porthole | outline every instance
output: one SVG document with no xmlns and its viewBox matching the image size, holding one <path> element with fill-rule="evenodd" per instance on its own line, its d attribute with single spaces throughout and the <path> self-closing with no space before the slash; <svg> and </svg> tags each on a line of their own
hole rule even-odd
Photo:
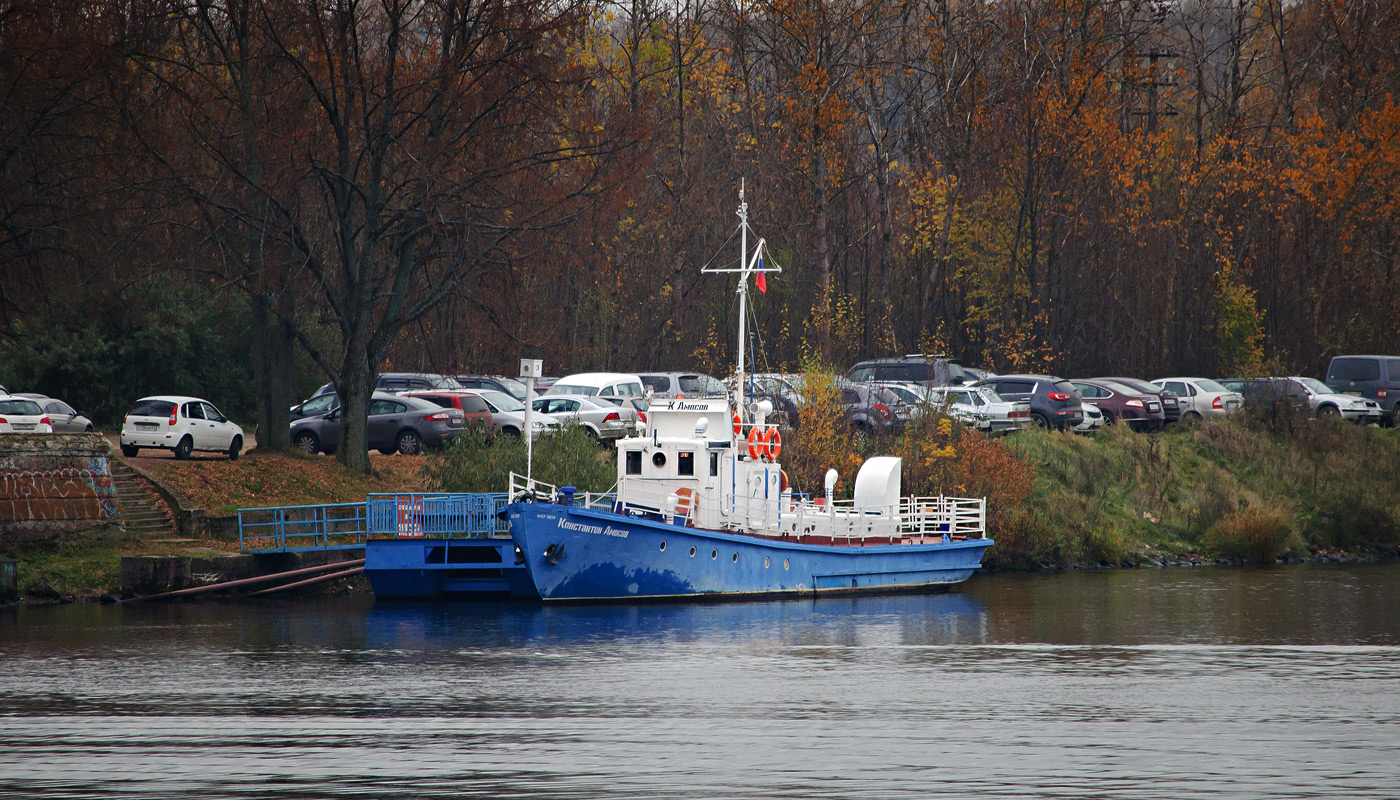
<svg viewBox="0 0 1400 800">
<path fill-rule="evenodd" d="M 770 558 L 765 556 L 764 561 L 764 568 L 769 568 L 770 564 Z"/>
<path fill-rule="evenodd" d="M 695 556 L 697 551 L 695 547 L 691 547 L 689 551 L 689 556 L 694 557 Z"/>
<path fill-rule="evenodd" d="M 665 551 L 667 547 L 667 542 L 663 540 L 660 544 L 660 551 Z"/>
<path fill-rule="evenodd" d="M 658 451 L 652 456 L 652 462 L 656 468 L 664 467 L 667 461 L 665 453 Z"/>
<path fill-rule="evenodd" d="M 717 558 L 717 550 L 712 550 L 712 560 L 716 560 Z"/>
<path fill-rule="evenodd" d="M 738 557 L 737 553 L 732 554 L 732 561 L 733 563 L 737 563 Z"/>
<path fill-rule="evenodd" d="M 789 569 L 789 562 L 786 558 L 783 563 L 783 567 L 786 571 L 787 570 Z"/>
</svg>

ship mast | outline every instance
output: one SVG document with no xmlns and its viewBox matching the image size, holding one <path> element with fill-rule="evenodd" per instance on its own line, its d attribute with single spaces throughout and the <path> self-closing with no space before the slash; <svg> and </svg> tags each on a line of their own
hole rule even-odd
<svg viewBox="0 0 1400 800">
<path fill-rule="evenodd" d="M 739 326 L 738 357 L 735 370 L 738 393 L 742 396 L 743 390 L 747 340 L 747 303 L 748 279 L 753 272 L 771 273 L 781 273 L 781 267 L 776 264 L 763 264 L 762 259 L 766 246 L 766 240 L 761 238 L 756 242 L 753 257 L 749 255 L 747 245 L 747 235 L 749 231 L 744 182 L 741 178 L 737 215 L 740 221 L 741 247 L 741 258 L 737 268 L 702 268 L 702 273 L 740 273 L 740 278 L 737 290 L 739 297 Z"/>
<path fill-rule="evenodd" d="M 744 382 L 746 335 L 747 293 L 749 270 L 747 251 L 747 203 L 744 197 L 745 191 L 744 179 L 741 178 L 741 184 L 737 214 L 740 220 L 741 236 L 741 276 L 738 283 L 739 309 L 738 357 L 736 367 L 736 390 L 741 398 L 744 391 Z M 739 406 L 744 407 L 742 401 Z"/>
</svg>

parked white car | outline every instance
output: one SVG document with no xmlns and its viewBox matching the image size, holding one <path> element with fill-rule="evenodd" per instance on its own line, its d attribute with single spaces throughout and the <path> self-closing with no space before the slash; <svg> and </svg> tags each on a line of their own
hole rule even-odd
<svg viewBox="0 0 1400 800">
<path fill-rule="evenodd" d="M 979 430 L 997 433 L 1019 430 L 1029 427 L 1032 421 L 1029 403 L 1005 400 L 989 387 L 958 386 L 954 387 L 929 387 L 928 392 L 928 402 L 946 409 L 949 416 Z"/>
<path fill-rule="evenodd" d="M 1072 430 L 1078 433 L 1091 433 L 1102 427 L 1107 423 L 1101 410 L 1097 406 L 1092 403 L 1082 402 L 1081 405 L 1083 412 L 1083 421 Z"/>
<path fill-rule="evenodd" d="M 1243 396 L 1228 389 L 1214 380 L 1203 378 L 1174 377 L 1155 380 L 1152 384 L 1161 388 L 1176 393 L 1180 407 L 1182 420 L 1222 417 L 1238 412 L 1243 406 Z"/>
<path fill-rule="evenodd" d="M 35 400 L 22 397 L 0 395 L 0 433 L 53 433 L 52 420 Z"/>
<path fill-rule="evenodd" d="M 1338 416 L 1347 421 L 1361 423 L 1380 423 L 1383 413 L 1379 404 L 1375 401 L 1355 395 L 1337 393 L 1324 383 L 1314 378 L 1293 376 L 1288 379 L 1290 383 L 1302 387 L 1306 393 L 1312 417 Z"/>
<path fill-rule="evenodd" d="M 244 435 L 240 427 L 226 418 L 214 405 L 202 399 L 182 396 L 154 396 L 140 399 L 130 407 L 124 418 L 120 441 L 122 454 L 133 458 L 142 448 L 171 449 L 177 459 L 188 459 L 193 451 L 226 452 L 231 461 L 237 459 L 243 447 Z"/>
</svg>

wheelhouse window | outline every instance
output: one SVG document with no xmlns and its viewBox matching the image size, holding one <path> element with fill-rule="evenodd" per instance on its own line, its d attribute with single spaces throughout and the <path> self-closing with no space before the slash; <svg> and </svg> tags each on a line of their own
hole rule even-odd
<svg viewBox="0 0 1400 800">
<path fill-rule="evenodd" d="M 690 452 L 679 452 L 677 455 L 677 472 L 678 476 L 694 476 L 694 453 Z"/>
<path fill-rule="evenodd" d="M 719 472 L 719 453 L 710 453 L 710 469 L 709 474 L 713 477 L 718 476 Z"/>
<path fill-rule="evenodd" d="M 626 475 L 640 475 L 642 471 L 642 451 L 628 451 L 626 454 Z"/>
</svg>

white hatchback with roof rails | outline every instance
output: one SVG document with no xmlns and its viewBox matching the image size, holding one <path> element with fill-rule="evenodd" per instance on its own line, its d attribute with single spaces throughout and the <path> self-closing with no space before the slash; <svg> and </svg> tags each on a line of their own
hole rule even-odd
<svg viewBox="0 0 1400 800">
<path fill-rule="evenodd" d="M 238 459 L 245 438 L 241 428 L 226 418 L 209 402 L 198 398 L 179 396 L 154 396 L 137 400 L 125 415 L 120 439 L 123 456 L 134 457 L 141 448 L 171 449 L 177 459 L 188 459 L 193 451 L 225 452 L 232 461 Z"/>
</svg>

